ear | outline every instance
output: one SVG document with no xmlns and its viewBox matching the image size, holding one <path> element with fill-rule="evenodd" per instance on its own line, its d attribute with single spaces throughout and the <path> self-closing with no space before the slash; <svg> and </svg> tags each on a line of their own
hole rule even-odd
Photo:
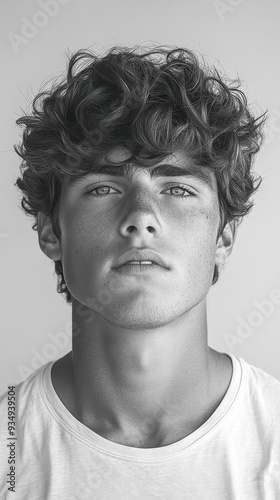
<svg viewBox="0 0 280 500">
<path fill-rule="evenodd" d="M 43 212 L 38 212 L 37 222 L 38 238 L 40 247 L 43 252 L 51 259 L 55 261 L 61 260 L 61 249 L 60 240 L 53 232 L 52 222 L 50 217 L 45 215 Z"/>
<path fill-rule="evenodd" d="M 215 264 L 218 266 L 223 265 L 232 251 L 233 247 L 236 237 L 237 222 L 235 220 L 227 223 L 223 230 L 223 231 L 218 240 L 217 243 L 215 259 Z"/>
</svg>

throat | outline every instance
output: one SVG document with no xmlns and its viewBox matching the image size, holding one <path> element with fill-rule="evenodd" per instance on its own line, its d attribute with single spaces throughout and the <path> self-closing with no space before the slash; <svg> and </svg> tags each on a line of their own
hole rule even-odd
<svg viewBox="0 0 280 500">
<path fill-rule="evenodd" d="M 109 398 L 104 395 L 99 396 L 95 391 L 84 393 L 76 387 L 71 361 L 71 353 L 54 363 L 51 376 L 54 388 L 66 409 L 78 420 L 99 435 L 111 441 L 127 446 L 142 448 L 153 448 L 165 446 L 172 444 L 188 436 L 205 423 L 215 411 L 223 399 L 229 387 L 232 374 L 232 365 L 229 357 L 213 350 L 212 369 L 209 379 L 211 384 L 205 386 L 205 390 L 198 393 L 195 389 L 195 383 L 191 393 L 189 389 L 182 387 L 176 395 L 171 391 L 163 397 L 140 403 L 136 407 L 127 397 L 125 406 L 120 399 Z"/>
</svg>

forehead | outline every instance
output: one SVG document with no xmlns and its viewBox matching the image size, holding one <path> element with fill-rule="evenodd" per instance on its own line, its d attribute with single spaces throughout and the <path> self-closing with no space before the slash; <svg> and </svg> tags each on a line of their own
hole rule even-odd
<svg viewBox="0 0 280 500">
<path fill-rule="evenodd" d="M 137 165 L 130 161 L 131 153 L 128 149 L 122 146 L 118 146 L 111 149 L 103 159 L 92 167 L 85 176 L 73 176 L 65 179 L 63 183 L 63 189 L 70 189 L 83 182 L 84 179 L 94 174 L 111 176 L 124 177 L 130 179 L 134 176 L 136 172 L 144 169 L 151 179 L 161 177 L 174 177 L 183 176 L 195 178 L 209 187 L 212 191 L 216 191 L 217 186 L 215 174 L 211 168 L 195 164 L 186 151 L 181 149 L 168 156 L 163 160 L 156 162 L 147 161 L 138 162 Z"/>
</svg>

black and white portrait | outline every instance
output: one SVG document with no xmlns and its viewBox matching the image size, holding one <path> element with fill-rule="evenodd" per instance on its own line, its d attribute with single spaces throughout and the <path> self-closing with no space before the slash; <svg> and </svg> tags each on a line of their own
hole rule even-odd
<svg viewBox="0 0 280 500">
<path fill-rule="evenodd" d="M 1 261 L 1 298 L 0 499 L 98 499 L 275 500 L 280 498 L 280 388 L 279 347 L 280 293 L 278 162 L 280 127 L 277 3 L 246 0 L 151 2 L 95 5 L 87 0 L 30 0 L 24 4 L 3 6 L 2 20 L 2 144 L 0 249 Z"/>
</svg>

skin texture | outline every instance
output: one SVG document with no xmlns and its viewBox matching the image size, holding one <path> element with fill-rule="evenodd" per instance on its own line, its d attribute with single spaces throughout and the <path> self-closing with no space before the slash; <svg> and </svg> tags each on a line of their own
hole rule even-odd
<svg viewBox="0 0 280 500">
<path fill-rule="evenodd" d="M 103 437 L 129 446 L 144 447 L 164 446 L 184 437 L 193 431 L 209 418 L 224 396 L 230 381 L 232 370 L 230 358 L 207 347 L 207 330 L 206 298 L 212 283 L 214 266 L 224 263 L 233 246 L 235 233 L 232 225 L 227 225 L 217 241 L 220 218 L 217 186 L 214 173 L 208 169 L 211 185 L 194 176 L 150 177 L 153 166 L 133 166 L 129 177 L 117 177 L 106 174 L 91 174 L 72 186 L 65 179 L 62 189 L 59 214 L 60 240 L 53 234 L 50 219 L 40 212 L 38 218 L 38 234 L 40 247 L 51 260 L 62 260 L 65 280 L 73 298 L 72 310 L 73 328 L 73 350 L 55 363 L 52 372 L 53 385 L 63 403 L 76 418 Z M 147 272 L 120 273 L 115 269 L 118 259 L 129 249 L 153 249 L 164 258 L 167 267 L 153 271 L 146 266 Z M 194 167 L 183 149 L 155 165 L 167 164 L 182 168 Z M 117 163 L 130 155 L 125 148 L 117 147 L 110 152 L 110 159 Z"/>
</svg>

